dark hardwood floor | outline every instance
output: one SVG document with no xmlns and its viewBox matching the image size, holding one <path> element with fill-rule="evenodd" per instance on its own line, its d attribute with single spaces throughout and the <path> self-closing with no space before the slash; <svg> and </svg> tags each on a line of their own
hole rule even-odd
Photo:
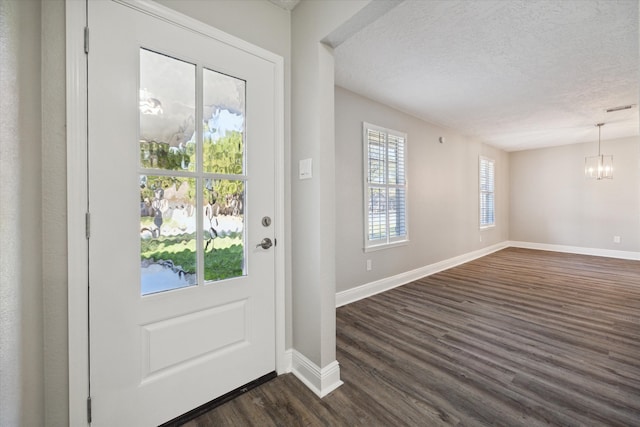
<svg viewBox="0 0 640 427">
<path fill-rule="evenodd" d="M 191 421 L 188 426 L 476 426 L 640 426 L 640 262 L 511 248 L 337 309 L 337 355 L 344 385 L 321 401 L 292 375 L 283 375 Z"/>
</svg>

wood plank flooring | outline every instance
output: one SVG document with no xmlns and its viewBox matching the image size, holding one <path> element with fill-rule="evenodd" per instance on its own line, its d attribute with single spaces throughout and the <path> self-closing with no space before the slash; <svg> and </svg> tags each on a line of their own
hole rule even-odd
<svg viewBox="0 0 640 427">
<path fill-rule="evenodd" d="M 337 314 L 337 355 L 344 385 L 323 399 L 319 399 L 292 375 L 283 375 L 191 421 L 187 426 L 455 426 L 640 426 L 640 262 L 510 248 L 338 309 Z"/>
</svg>

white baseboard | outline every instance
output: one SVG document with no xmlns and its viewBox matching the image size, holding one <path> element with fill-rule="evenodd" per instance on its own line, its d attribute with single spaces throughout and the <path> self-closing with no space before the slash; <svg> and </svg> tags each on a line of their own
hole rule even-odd
<svg viewBox="0 0 640 427">
<path fill-rule="evenodd" d="M 332 362 L 324 368 L 320 368 L 302 354 L 294 349 L 291 350 L 292 358 L 292 373 L 320 398 L 324 397 L 344 383 L 340 379 L 340 369 L 337 361 Z"/>
<path fill-rule="evenodd" d="M 336 293 L 336 307 L 342 306 L 409 283 L 419 279 L 476 259 L 505 248 L 509 246 L 508 242 L 504 242 L 458 256 L 390 277 L 371 282 L 354 288 Z"/>
<path fill-rule="evenodd" d="M 509 247 L 513 247 L 558 252 L 597 256 L 633 260 L 640 260 L 640 252 L 614 250 L 594 248 L 549 244 L 515 241 L 514 241 L 507 242 Z"/>
<path fill-rule="evenodd" d="M 371 282 L 336 294 L 336 307 L 340 307 L 411 282 L 436 273 L 476 259 L 505 248 L 512 247 L 559 252 L 615 258 L 634 260 L 640 260 L 640 252 L 612 250 L 538 243 L 514 241 L 506 241 L 501 243 L 422 267 L 390 277 Z"/>
<path fill-rule="evenodd" d="M 284 352 L 282 364 L 280 365 L 280 369 L 278 369 L 278 375 L 280 375 L 286 373 L 291 373 L 293 364 L 292 362 L 293 358 L 293 349 L 289 349 Z"/>
</svg>

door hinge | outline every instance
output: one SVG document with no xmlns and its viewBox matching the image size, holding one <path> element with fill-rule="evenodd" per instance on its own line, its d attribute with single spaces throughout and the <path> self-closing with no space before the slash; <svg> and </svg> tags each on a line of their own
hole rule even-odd
<svg viewBox="0 0 640 427">
<path fill-rule="evenodd" d="M 85 229 L 86 239 L 89 239 L 90 237 L 90 214 L 88 211 L 85 215 Z"/>
<path fill-rule="evenodd" d="M 88 54 L 89 52 L 89 27 L 84 27 L 84 50 L 85 54 Z"/>
<path fill-rule="evenodd" d="M 87 399 L 87 422 L 90 423 L 92 422 L 92 409 L 91 405 L 92 401 L 90 395 Z"/>
</svg>

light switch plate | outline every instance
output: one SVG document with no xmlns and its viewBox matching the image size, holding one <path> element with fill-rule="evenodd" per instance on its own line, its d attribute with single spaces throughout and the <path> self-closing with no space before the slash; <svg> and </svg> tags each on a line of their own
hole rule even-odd
<svg viewBox="0 0 640 427">
<path fill-rule="evenodd" d="M 311 179 L 312 177 L 312 160 L 313 159 L 310 158 L 306 159 L 300 160 L 299 165 L 299 178 L 300 180 L 307 179 Z"/>
</svg>

